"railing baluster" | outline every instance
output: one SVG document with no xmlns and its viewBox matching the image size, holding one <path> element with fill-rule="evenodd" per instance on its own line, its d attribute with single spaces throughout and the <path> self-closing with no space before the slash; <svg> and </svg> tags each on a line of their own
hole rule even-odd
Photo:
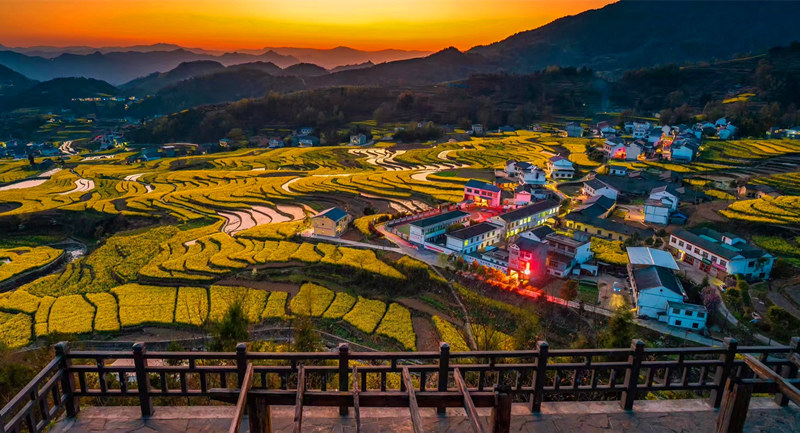
<svg viewBox="0 0 800 433">
<path fill-rule="evenodd" d="M 68 417 L 73 418 L 78 414 L 80 407 L 79 400 L 75 395 L 75 391 L 74 374 L 70 371 L 71 363 L 69 356 L 70 350 L 68 342 L 61 342 L 55 345 L 56 356 L 60 358 L 59 365 L 59 369 L 61 372 L 61 386 L 64 399 L 65 410 Z"/>
<path fill-rule="evenodd" d="M 439 368 L 438 387 L 438 391 L 443 392 L 447 391 L 448 386 L 450 346 L 447 342 L 442 342 L 440 345 Z M 446 414 L 446 408 L 442 406 L 437 408 L 437 414 Z"/>
<path fill-rule="evenodd" d="M 713 381 L 715 388 L 711 391 L 708 404 L 715 408 L 719 408 L 724 393 L 724 389 L 727 382 L 728 377 L 731 377 L 732 368 L 737 350 L 738 344 L 737 340 L 726 336 L 723 343 L 723 347 L 727 351 L 721 355 L 720 360 L 723 364 L 717 368 Z M 704 370 L 701 379 L 701 384 L 705 374 Z"/>
<path fill-rule="evenodd" d="M 338 388 L 339 392 L 347 392 L 349 388 L 349 345 L 345 343 L 339 344 L 339 349 L 338 372 L 339 384 Z M 347 405 L 343 405 L 339 407 L 339 413 L 342 417 L 348 415 L 349 409 Z"/>
<path fill-rule="evenodd" d="M 133 357 L 136 374 L 138 392 L 138 396 L 141 412 L 143 417 L 148 417 L 152 415 L 153 411 L 152 401 L 150 397 L 150 386 L 149 375 L 147 372 L 147 361 L 145 357 L 146 349 L 145 343 L 141 342 L 138 342 L 133 345 Z"/>
<path fill-rule="evenodd" d="M 544 394 L 544 387 L 546 379 L 546 372 L 549 354 L 549 344 L 543 340 L 537 343 L 538 352 L 535 370 L 533 377 L 533 392 L 530 398 L 530 408 L 533 413 L 539 413 L 541 410 L 541 405 Z"/>
<path fill-rule="evenodd" d="M 624 389 L 622 393 L 620 403 L 623 409 L 629 411 L 633 409 L 633 405 L 636 398 L 641 364 L 643 360 L 645 345 L 642 340 L 634 340 L 631 347 L 632 353 L 628 359 L 629 366 L 625 375 Z"/>
<path fill-rule="evenodd" d="M 782 367 L 778 373 L 785 378 L 791 378 L 796 376 L 798 372 L 798 367 L 794 363 L 790 362 L 789 364 Z M 800 354 L 800 337 L 792 337 L 789 344 L 791 351 L 788 355 L 789 357 L 793 354 Z M 775 394 L 775 402 L 780 406 L 784 407 L 788 405 L 790 400 L 786 395 L 782 393 Z"/>
</svg>

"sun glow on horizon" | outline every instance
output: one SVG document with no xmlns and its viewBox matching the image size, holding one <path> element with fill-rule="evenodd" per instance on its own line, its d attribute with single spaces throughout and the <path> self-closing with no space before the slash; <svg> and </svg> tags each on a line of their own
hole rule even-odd
<svg viewBox="0 0 800 433">
<path fill-rule="evenodd" d="M 163 42 L 215 50 L 254 49 L 283 46 L 317 48 L 331 48 L 342 45 L 367 50 L 394 48 L 432 51 L 451 46 L 462 49 L 498 41 L 518 32 L 536 28 L 557 18 L 610 4 L 613 0 L 406 0 L 401 2 L 386 0 L 229 0 L 0 0 L 0 44 L 11 46 L 51 45 L 56 46 L 82 45 L 101 46 L 150 44 Z"/>
</svg>

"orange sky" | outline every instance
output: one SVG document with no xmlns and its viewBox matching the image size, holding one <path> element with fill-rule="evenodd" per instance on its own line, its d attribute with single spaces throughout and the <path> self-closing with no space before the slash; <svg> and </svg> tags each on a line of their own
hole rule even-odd
<svg viewBox="0 0 800 433">
<path fill-rule="evenodd" d="M 53 45 L 59 46 L 76 45 L 102 46 L 143 44 L 166 42 L 191 47 L 227 50 L 239 48 L 254 49 L 270 46 L 329 48 L 341 45 L 362 49 L 394 48 L 436 50 L 450 46 L 462 49 L 499 40 L 517 32 L 537 27 L 562 16 L 604 6 L 613 0 L 160 0 L 0 0 L 0 44 L 10 46 Z"/>
</svg>

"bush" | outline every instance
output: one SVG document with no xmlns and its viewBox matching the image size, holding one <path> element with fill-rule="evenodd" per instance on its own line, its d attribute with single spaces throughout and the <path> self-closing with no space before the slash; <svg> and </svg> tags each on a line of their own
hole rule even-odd
<svg viewBox="0 0 800 433">
<path fill-rule="evenodd" d="M 450 350 L 453 352 L 463 352 L 470 351 L 470 349 L 462 335 L 455 326 L 438 316 L 433 316 L 432 318 L 434 326 L 443 342 L 447 342 L 450 346 Z"/>
<path fill-rule="evenodd" d="M 324 287 L 311 283 L 307 283 L 301 286 L 299 293 L 290 301 L 290 308 L 293 313 L 299 315 L 309 315 L 315 317 L 320 317 L 329 307 L 335 296 L 334 292 Z"/>
<path fill-rule="evenodd" d="M 414 350 L 416 347 L 416 336 L 414 332 L 410 311 L 406 308 L 396 303 L 391 303 L 386 313 L 375 332 L 378 334 L 386 336 L 394 339 L 401 343 L 406 350 Z"/>
<path fill-rule="evenodd" d="M 344 320 L 363 332 L 368 334 L 372 334 L 386 311 L 386 307 L 385 303 L 379 300 L 370 300 L 359 296 L 357 303 L 352 310 L 343 317 Z"/>
<path fill-rule="evenodd" d="M 340 319 L 352 309 L 356 302 L 356 298 L 349 294 L 344 292 L 337 292 L 335 298 L 323 315 L 323 318 L 336 319 Z"/>
</svg>

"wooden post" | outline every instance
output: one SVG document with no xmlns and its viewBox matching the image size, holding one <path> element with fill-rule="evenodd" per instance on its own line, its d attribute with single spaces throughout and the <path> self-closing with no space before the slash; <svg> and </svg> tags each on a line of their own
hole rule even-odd
<svg viewBox="0 0 800 433">
<path fill-rule="evenodd" d="M 533 392 L 530 398 L 530 410 L 534 413 L 539 413 L 541 410 L 541 406 L 543 399 L 544 391 L 543 391 L 546 380 L 546 372 L 549 355 L 549 344 L 545 341 L 539 341 L 537 344 L 538 353 L 533 378 Z"/>
<path fill-rule="evenodd" d="M 152 400 L 150 396 L 150 385 L 149 376 L 146 370 L 147 362 L 144 356 L 146 350 L 145 343 L 141 342 L 138 342 L 133 345 L 133 357 L 138 390 L 138 395 L 142 416 L 143 417 L 148 417 L 152 415 L 153 409 Z"/>
<path fill-rule="evenodd" d="M 238 343 L 236 347 L 237 378 L 238 387 L 241 389 L 243 385 L 243 380 L 244 380 L 247 368 L 247 347 L 246 343 Z"/>
<path fill-rule="evenodd" d="M 716 433 L 739 433 L 743 432 L 752 391 L 752 386 L 739 383 L 733 378 L 728 378 L 726 384 L 724 391 L 720 410 L 716 425 Z"/>
<path fill-rule="evenodd" d="M 717 368 L 714 378 L 714 382 L 715 388 L 711 390 L 709 400 L 709 405 L 715 408 L 719 408 L 721 403 L 727 380 L 730 376 L 732 372 L 735 356 L 737 351 L 738 343 L 734 338 L 726 337 L 723 343 L 723 347 L 727 351 L 721 355 L 720 361 L 722 361 L 723 365 Z"/>
<path fill-rule="evenodd" d="M 341 343 L 339 346 L 338 376 L 339 380 L 339 392 L 348 392 L 349 388 L 349 364 L 348 360 L 349 352 L 349 345 L 346 343 Z M 347 416 L 349 412 L 349 405 L 343 405 L 339 407 L 339 412 L 340 416 Z"/>
<path fill-rule="evenodd" d="M 448 388 L 449 365 L 450 351 L 449 343 L 445 342 L 441 342 L 440 345 L 439 370 L 438 385 L 438 391 L 442 392 L 446 392 Z M 437 408 L 437 414 L 446 414 L 446 408 L 443 406 Z"/>
<path fill-rule="evenodd" d="M 796 376 L 798 372 L 798 368 L 793 362 L 788 365 L 782 367 L 780 371 L 776 372 L 785 378 L 792 378 Z M 782 393 L 775 394 L 775 401 L 779 406 L 786 407 L 790 400 L 786 395 Z M 792 350 L 792 353 L 800 354 L 800 337 L 791 337 L 790 346 Z M 791 356 L 790 352 L 789 356 Z"/>
<path fill-rule="evenodd" d="M 495 387 L 495 404 L 492 410 L 491 420 L 492 430 L 493 433 L 510 433 L 511 414 L 512 404 L 511 388 L 507 385 L 500 385 Z"/>
<path fill-rule="evenodd" d="M 75 396 L 75 382 L 73 373 L 69 372 L 71 361 L 67 356 L 70 350 L 68 342 L 58 342 L 55 347 L 55 353 L 57 357 L 60 357 L 59 366 L 61 373 L 61 384 L 62 392 L 65 396 L 65 408 L 67 417 L 74 418 L 78 413 L 80 409 L 79 398 Z M 124 376 L 119 379 L 124 381 Z"/>
<path fill-rule="evenodd" d="M 247 406 L 249 429 L 250 433 L 272 433 L 271 413 L 270 406 L 266 404 L 265 400 L 261 398 L 248 397 Z"/>
<path fill-rule="evenodd" d="M 630 366 L 626 371 L 624 389 L 621 395 L 620 406 L 627 411 L 633 410 L 633 405 L 636 398 L 641 365 L 644 355 L 645 344 L 642 340 L 634 339 L 631 346 L 633 353 L 629 355 L 628 362 Z"/>
</svg>

